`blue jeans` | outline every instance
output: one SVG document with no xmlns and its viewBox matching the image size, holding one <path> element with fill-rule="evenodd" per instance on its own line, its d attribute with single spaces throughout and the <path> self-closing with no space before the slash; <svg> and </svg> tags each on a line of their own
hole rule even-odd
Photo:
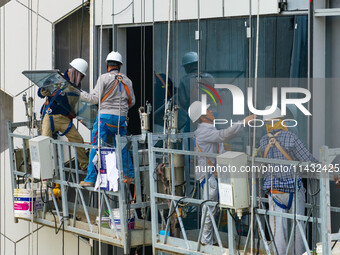
<svg viewBox="0 0 340 255">
<path fill-rule="evenodd" d="M 115 144 L 115 137 L 118 132 L 118 128 L 111 126 L 118 126 L 118 120 L 119 116 L 115 115 L 105 114 L 100 114 L 100 136 L 104 144 L 107 142 L 108 136 L 113 136 L 114 146 Z M 84 181 L 89 182 L 95 183 L 97 177 L 97 173 L 92 162 L 96 154 L 96 149 L 91 149 L 89 159 L 89 163 L 87 171 L 88 171 L 87 175 Z M 134 178 L 134 167 L 132 161 L 131 155 L 127 151 L 126 145 L 122 151 L 123 169 L 124 175 L 127 176 L 127 158 L 128 156 L 129 172 L 129 178 Z M 93 127 L 91 141 L 93 146 L 98 144 L 98 114 Z M 122 136 L 126 136 L 127 130 L 126 117 L 120 116 L 120 123 L 119 134 Z"/>
</svg>

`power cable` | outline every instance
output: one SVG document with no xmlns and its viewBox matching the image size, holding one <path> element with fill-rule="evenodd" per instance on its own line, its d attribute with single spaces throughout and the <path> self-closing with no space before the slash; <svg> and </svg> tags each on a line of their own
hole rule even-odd
<svg viewBox="0 0 340 255">
<path fill-rule="evenodd" d="M 54 23 L 43 16 L 34 11 L 33 9 L 28 6 L 27 6 L 18 0 L 15 1 L 20 4 L 26 8 L 33 13 L 37 14 L 37 15 L 43 19 L 51 24 L 52 24 Z M 5 8 L 4 6 L 3 8 Z"/>
<path fill-rule="evenodd" d="M 129 3 L 131 4 L 127 4 L 129 5 L 122 10 L 117 13 L 112 14 L 112 16 L 116 16 L 122 13 L 128 9 L 133 3 L 133 1 L 131 2 Z"/>
</svg>

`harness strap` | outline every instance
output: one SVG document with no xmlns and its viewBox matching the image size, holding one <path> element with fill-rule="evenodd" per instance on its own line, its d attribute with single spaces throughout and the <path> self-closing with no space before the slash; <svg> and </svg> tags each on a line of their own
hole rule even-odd
<svg viewBox="0 0 340 255">
<path fill-rule="evenodd" d="M 109 95 L 113 92 L 116 87 L 118 83 L 123 83 L 125 89 L 128 95 L 128 104 L 130 107 L 131 103 L 131 95 L 130 91 L 128 87 L 123 80 L 122 77 L 121 73 L 118 73 L 118 75 L 116 75 L 115 81 L 112 87 L 111 88 L 104 96 L 101 100 L 101 103 L 106 100 Z"/>
<path fill-rule="evenodd" d="M 73 124 L 72 119 L 71 119 L 69 124 L 66 130 L 61 134 L 59 132 L 59 136 L 63 136 L 67 134 L 70 130 L 71 129 Z"/>
<path fill-rule="evenodd" d="M 204 159 L 205 157 L 207 161 L 210 166 L 214 166 L 214 165 L 209 158 L 208 158 L 204 156 Z M 196 142 L 196 146 L 199 152 L 203 152 L 202 151 Z"/>
<path fill-rule="evenodd" d="M 69 132 L 72 127 L 73 123 L 71 118 L 70 121 L 70 122 L 67 128 L 62 134 L 58 133 L 60 137 L 61 136 L 64 136 Z M 49 116 L 51 130 L 53 134 L 55 130 L 53 115 L 47 115 Z"/>
<path fill-rule="evenodd" d="M 214 165 L 209 158 L 208 158 L 204 156 L 204 159 L 205 157 L 209 165 L 213 167 Z M 195 140 L 195 142 L 196 146 L 199 152 L 202 152 L 201 148 L 199 146 L 196 142 Z M 219 147 L 218 149 L 218 154 L 219 152 Z"/>
<path fill-rule="evenodd" d="M 118 79 L 116 79 L 112 87 L 111 88 L 104 96 L 101 100 L 101 103 L 107 99 L 107 98 L 113 91 L 116 87 L 118 83 Z"/>
<path fill-rule="evenodd" d="M 53 97 L 50 102 L 47 97 L 47 99 L 46 99 L 44 111 L 42 116 L 42 120 L 43 119 L 46 113 L 46 112 L 50 110 L 50 107 L 57 97 L 62 91 L 62 90 L 63 89 L 59 90 L 53 93 L 52 97 L 53 95 Z"/>
<path fill-rule="evenodd" d="M 270 149 L 274 146 L 280 151 L 287 160 L 293 160 L 292 158 L 278 142 L 276 138 L 282 132 L 280 131 L 274 134 L 268 133 L 268 137 L 270 138 L 269 142 L 266 148 L 265 149 L 264 154 L 264 158 L 266 158 L 268 153 Z"/>
<path fill-rule="evenodd" d="M 269 194 L 273 200 L 275 204 L 281 208 L 282 209 L 286 210 L 290 210 L 290 209 L 292 205 L 294 194 L 295 193 L 289 193 L 289 195 L 288 204 L 286 205 L 281 203 L 274 198 L 270 192 L 269 193 Z M 275 194 L 274 191 L 273 194 Z"/>
<path fill-rule="evenodd" d="M 122 81 L 123 84 L 126 91 L 128 95 L 128 106 L 132 105 L 131 104 L 131 96 L 130 91 L 127 85 Z"/>
</svg>

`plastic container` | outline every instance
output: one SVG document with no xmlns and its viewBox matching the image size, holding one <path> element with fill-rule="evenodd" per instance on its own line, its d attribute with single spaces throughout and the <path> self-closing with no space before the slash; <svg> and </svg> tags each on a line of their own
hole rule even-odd
<svg viewBox="0 0 340 255">
<path fill-rule="evenodd" d="M 14 203 L 14 217 L 30 217 L 33 213 L 34 215 L 34 209 L 36 198 L 36 194 L 35 190 L 27 189 L 14 189 L 14 195 L 13 193 Z"/>
<path fill-rule="evenodd" d="M 121 221 L 120 212 L 118 208 L 112 210 L 113 216 L 116 226 L 117 230 L 120 230 L 121 228 L 121 224 L 120 219 Z M 134 229 L 135 222 L 134 213 L 134 209 L 130 209 L 130 214 L 128 220 L 128 229 Z M 114 226 L 111 221 L 111 229 L 114 229 Z"/>
</svg>

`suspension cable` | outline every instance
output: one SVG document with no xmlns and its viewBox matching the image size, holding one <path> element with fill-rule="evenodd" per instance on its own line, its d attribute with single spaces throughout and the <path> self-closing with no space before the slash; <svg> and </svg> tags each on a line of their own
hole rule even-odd
<svg viewBox="0 0 340 255">
<path fill-rule="evenodd" d="M 101 182 L 101 175 L 100 171 L 101 167 L 101 154 L 100 150 L 101 146 L 100 125 L 101 120 L 100 122 L 101 112 L 100 114 L 101 108 L 101 100 L 99 100 L 98 109 L 97 119 L 98 129 L 98 137 L 97 141 L 98 148 L 97 165 L 99 170 L 98 173 L 99 182 L 98 199 L 98 210 L 99 224 L 98 228 L 99 232 L 99 255 L 101 255 L 101 194 L 100 190 Z M 102 65 L 101 67 L 102 59 L 102 44 L 103 24 L 103 0 L 101 0 L 101 14 L 100 35 L 100 42 L 99 63 L 99 78 L 101 74 Z M 101 88 L 103 86 L 99 86 L 99 96 L 102 93 Z"/>
<path fill-rule="evenodd" d="M 257 103 L 257 94 L 258 72 L 258 60 L 259 38 L 259 20 L 260 4 L 260 0 L 257 0 L 257 10 L 256 41 L 255 65 L 254 82 L 254 106 L 256 109 Z M 253 254 L 253 249 L 254 249 L 253 245 L 254 239 L 254 205 L 256 201 L 256 197 L 254 197 L 254 193 L 256 192 L 256 181 L 254 171 L 252 171 L 251 192 L 252 196 L 251 197 L 251 254 Z M 255 164 L 256 136 L 256 128 L 254 125 L 253 131 L 253 135 L 252 154 L 252 169 Z"/>
<path fill-rule="evenodd" d="M 36 20 L 36 30 L 35 47 L 35 63 L 34 70 L 37 70 L 37 66 L 38 48 L 38 44 L 39 26 L 39 0 L 37 0 Z M 34 126 L 34 114 L 35 110 L 36 94 L 36 86 L 34 86 L 30 88 L 33 89 L 33 104 L 31 105 L 32 109 L 31 114 L 32 114 L 31 119 L 31 131 L 33 130 Z M 33 133 L 30 134 L 33 136 Z"/>
<path fill-rule="evenodd" d="M 165 136 L 166 132 L 166 115 L 168 100 L 167 101 L 168 87 L 169 69 L 169 58 L 170 40 L 170 24 L 171 6 L 172 0 L 169 0 L 168 20 L 168 24 L 167 39 L 167 45 L 166 64 L 166 75 L 165 98 L 165 103 L 164 116 L 164 120 L 163 133 Z M 165 142 L 164 145 L 162 146 L 165 146 Z"/>
</svg>

